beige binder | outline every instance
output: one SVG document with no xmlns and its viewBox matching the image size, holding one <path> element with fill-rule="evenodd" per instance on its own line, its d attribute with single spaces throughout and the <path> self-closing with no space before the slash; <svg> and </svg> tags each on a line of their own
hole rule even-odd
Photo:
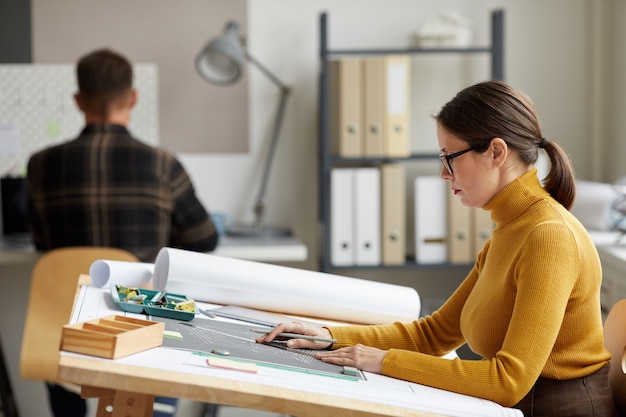
<svg viewBox="0 0 626 417">
<path fill-rule="evenodd" d="M 330 124 L 332 152 L 336 155 L 344 157 L 359 157 L 363 155 L 362 144 L 363 140 L 362 129 L 362 115 L 361 105 L 362 99 L 361 95 L 362 91 L 362 63 L 360 58 L 346 58 L 329 62 L 330 104 Z"/>
<path fill-rule="evenodd" d="M 469 264 L 475 259 L 473 227 L 472 227 L 474 214 L 473 213 L 474 209 L 466 207 L 462 204 L 459 198 L 449 189 L 448 194 L 448 222 L 449 262 L 452 264 Z"/>
<path fill-rule="evenodd" d="M 495 226 L 491 219 L 489 211 L 479 208 L 473 209 L 473 229 L 472 233 L 474 240 L 473 247 L 474 253 L 474 257 L 481 251 L 486 242 L 491 236 Z"/>
<path fill-rule="evenodd" d="M 404 157 L 410 155 L 410 131 L 409 127 L 410 113 L 410 61 L 408 56 L 404 55 L 393 55 L 384 57 L 384 76 L 385 102 L 383 128 L 384 130 L 384 150 L 385 156 L 394 157 Z"/>
<path fill-rule="evenodd" d="M 381 166 L 382 208 L 382 263 L 385 265 L 400 265 L 406 263 L 406 206 L 405 167 L 400 164 L 385 164 Z"/>
<path fill-rule="evenodd" d="M 363 59 L 363 83 L 362 87 L 363 95 L 363 118 L 364 136 L 363 150 L 364 156 L 371 157 L 380 157 L 384 156 L 383 143 L 383 124 L 384 98 L 384 62 L 382 57 L 371 57 Z"/>
</svg>

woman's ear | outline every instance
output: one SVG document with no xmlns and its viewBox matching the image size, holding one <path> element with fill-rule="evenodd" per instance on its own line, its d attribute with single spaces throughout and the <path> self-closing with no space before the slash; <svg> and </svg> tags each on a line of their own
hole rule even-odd
<svg viewBox="0 0 626 417">
<path fill-rule="evenodd" d="M 503 139 L 497 137 L 491 140 L 489 152 L 491 153 L 493 162 L 496 167 L 501 167 L 507 159 L 508 153 L 508 147 L 506 143 Z"/>
</svg>

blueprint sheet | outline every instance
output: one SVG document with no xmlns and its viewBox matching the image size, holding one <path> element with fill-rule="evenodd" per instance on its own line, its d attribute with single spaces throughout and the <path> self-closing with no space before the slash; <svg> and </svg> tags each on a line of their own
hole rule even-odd
<svg viewBox="0 0 626 417">
<path fill-rule="evenodd" d="M 214 351 L 227 352 L 229 358 L 243 359 L 260 365 L 275 366 L 290 370 L 310 372 L 332 376 L 342 376 L 343 367 L 323 362 L 313 357 L 313 350 L 299 349 L 288 349 L 280 343 L 268 345 L 255 343 L 255 339 L 260 335 L 251 330 L 264 327 L 253 324 L 242 324 L 210 319 L 196 318 L 189 322 L 152 316 L 152 320 L 165 322 L 165 330 L 177 332 L 183 336 L 182 340 L 164 338 L 162 346 L 177 349 L 184 349 L 199 353 L 210 354 Z M 358 378 L 364 378 L 360 372 Z"/>
<path fill-rule="evenodd" d="M 240 318 L 236 320 L 220 317 L 215 320 L 199 313 L 192 321 L 182 321 L 174 319 L 124 312 L 114 303 L 109 288 L 85 287 L 81 291 L 81 296 L 72 316 L 72 322 L 83 322 L 107 315 L 116 314 L 163 322 L 167 331 L 181 333 L 182 341 L 163 337 L 163 347 L 183 350 L 205 355 L 211 355 L 213 351 L 228 352 L 227 358 L 244 360 L 260 365 L 277 367 L 281 369 L 349 379 L 364 379 L 362 371 L 356 377 L 343 374 L 343 367 L 326 363 L 314 358 L 312 350 L 298 349 L 288 349 L 282 344 L 262 345 L 254 341 L 261 334 L 252 332 L 252 329 L 268 329 L 269 327 L 258 324 L 244 322 L 244 315 L 254 321 L 255 316 L 264 318 L 264 322 L 269 325 L 278 324 L 281 315 L 265 313 L 251 309 L 232 307 L 217 308 L 216 312 L 220 311 L 238 313 L 232 316 Z M 201 309 L 213 306 L 205 303 L 197 303 Z M 286 320 L 294 320 L 290 317 L 282 316 Z"/>
</svg>

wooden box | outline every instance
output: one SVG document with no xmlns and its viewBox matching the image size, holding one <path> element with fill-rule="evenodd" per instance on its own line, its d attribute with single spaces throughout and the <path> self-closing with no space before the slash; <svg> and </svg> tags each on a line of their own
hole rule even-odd
<svg viewBox="0 0 626 417">
<path fill-rule="evenodd" d="M 89 321 L 63 326 L 60 350 L 114 359 L 162 345 L 164 329 L 164 323 L 138 319 L 116 315 L 112 315 Z"/>
</svg>

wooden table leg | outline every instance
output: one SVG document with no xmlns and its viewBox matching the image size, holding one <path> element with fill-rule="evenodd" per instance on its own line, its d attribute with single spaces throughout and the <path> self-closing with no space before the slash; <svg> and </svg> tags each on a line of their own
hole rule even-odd
<svg viewBox="0 0 626 417">
<path fill-rule="evenodd" d="M 112 412 L 114 404 L 114 397 L 98 397 L 98 404 L 96 413 L 96 417 L 108 417 L 112 416 Z"/>
<path fill-rule="evenodd" d="M 84 398 L 98 398 L 98 405 L 96 417 L 151 417 L 153 413 L 154 395 L 142 394 L 124 391 L 105 389 L 86 386 L 81 386 L 81 396 Z"/>
</svg>

